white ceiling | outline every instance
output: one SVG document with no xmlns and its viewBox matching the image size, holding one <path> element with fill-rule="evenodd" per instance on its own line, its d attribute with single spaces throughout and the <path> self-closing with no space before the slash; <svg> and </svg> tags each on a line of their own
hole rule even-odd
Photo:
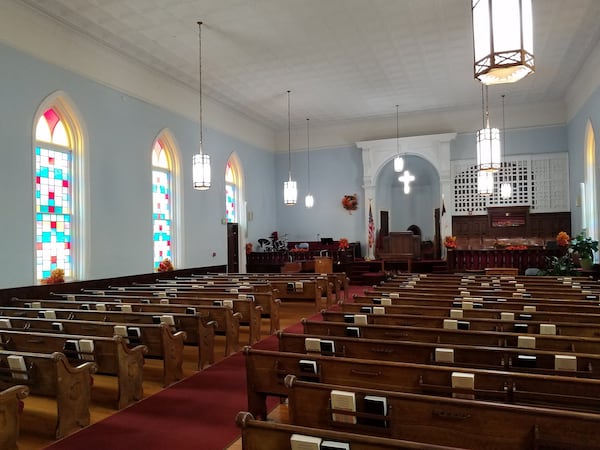
<svg viewBox="0 0 600 450">
<path fill-rule="evenodd" d="M 395 115 L 395 104 L 399 105 L 400 113 L 446 111 L 476 107 L 481 104 L 481 85 L 473 79 L 472 63 L 471 0 L 20 0 L 25 4 L 50 16 L 61 23 L 189 86 L 198 88 L 198 20 L 202 20 L 202 63 L 203 93 L 276 130 L 287 129 L 286 90 L 291 89 L 293 115 L 297 118 L 309 117 L 316 124 Z M 503 92 L 512 103 L 531 104 L 563 100 L 567 89 L 586 59 L 600 40 L 600 0 L 533 0 L 536 73 L 516 84 L 490 87 L 490 97 L 499 98 Z"/>
</svg>

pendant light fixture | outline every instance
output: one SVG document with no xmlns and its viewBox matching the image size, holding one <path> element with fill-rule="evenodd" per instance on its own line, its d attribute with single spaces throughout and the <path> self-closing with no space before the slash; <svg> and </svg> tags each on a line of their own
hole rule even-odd
<svg viewBox="0 0 600 450">
<path fill-rule="evenodd" d="M 532 0 L 472 0 L 472 11 L 474 54 L 474 77 L 486 85 L 516 82 L 535 71 L 533 49 Z"/>
<path fill-rule="evenodd" d="M 506 199 L 510 198 L 512 195 L 512 185 L 510 182 L 506 181 L 507 175 L 506 175 L 509 170 L 505 163 L 504 172 L 502 177 L 503 181 L 501 184 L 500 189 L 501 198 Z M 505 115 L 505 94 L 502 94 L 502 125 L 503 129 L 502 134 L 502 144 L 504 151 L 504 156 L 506 156 L 506 148 L 507 140 L 506 136 Z M 507 176 L 510 177 L 510 172 Z"/>
<path fill-rule="evenodd" d="M 296 181 L 292 181 L 291 170 L 291 116 L 290 95 L 291 91 L 289 90 L 287 91 L 288 101 L 288 181 L 284 182 L 284 204 L 291 206 L 295 205 L 297 201 L 297 186 Z"/>
<path fill-rule="evenodd" d="M 396 105 L 396 139 L 397 155 L 394 160 L 394 171 L 398 173 L 402 172 L 404 168 L 404 159 L 400 156 L 399 145 L 399 120 L 398 115 L 399 105 Z"/>
<path fill-rule="evenodd" d="M 477 187 L 479 195 L 484 196 L 489 196 L 493 193 L 494 181 L 494 174 L 491 172 L 482 171 L 478 171 L 477 176 Z"/>
<path fill-rule="evenodd" d="M 308 192 L 305 198 L 305 208 L 312 208 L 314 205 L 314 198 L 310 192 L 310 143 L 309 122 L 309 118 L 306 119 L 307 131 L 307 178 Z"/>
<path fill-rule="evenodd" d="M 499 170 L 501 162 L 500 159 L 500 134 L 498 128 L 491 128 L 489 121 L 488 100 L 487 102 L 488 92 L 488 87 L 482 85 L 482 102 L 483 128 L 477 132 L 476 136 L 477 142 L 477 166 L 479 171 L 495 172 Z M 485 90 L 485 101 L 484 98 L 484 88 Z"/>
<path fill-rule="evenodd" d="M 193 156 L 193 188 L 199 190 L 206 190 L 210 188 L 211 182 L 211 177 L 210 156 L 203 152 L 203 133 L 202 110 L 202 75 L 201 30 L 202 22 L 199 20 L 198 25 L 199 31 L 198 35 L 199 39 L 198 53 L 199 69 L 199 121 L 200 129 L 199 152 Z"/>
</svg>

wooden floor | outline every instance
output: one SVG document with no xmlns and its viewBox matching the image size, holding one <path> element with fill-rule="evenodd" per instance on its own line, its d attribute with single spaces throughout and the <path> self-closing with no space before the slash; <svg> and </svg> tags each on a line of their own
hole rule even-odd
<svg viewBox="0 0 600 450">
<path fill-rule="evenodd" d="M 24 399 L 25 405 L 22 417 L 20 438 L 18 442 L 20 450 L 36 450 L 43 449 L 54 441 L 53 437 L 56 414 L 56 402 L 50 399 L 35 396 L 31 396 Z M 92 390 L 91 421 L 95 423 L 117 412 L 114 406 L 116 399 L 117 385 L 115 377 L 95 374 L 94 379 L 94 386 Z M 298 322 L 303 318 L 308 317 L 316 313 L 314 303 L 286 301 L 282 303 L 280 322 L 282 329 Z M 144 367 L 144 396 L 149 396 L 163 389 L 162 382 L 162 362 L 153 360 L 146 360 Z M 197 347 L 185 347 L 184 374 L 188 376 L 196 373 L 195 366 L 197 359 Z M 274 420 L 281 421 L 287 421 L 287 412 L 285 408 L 280 407 L 269 416 Z M 217 359 L 222 359 L 224 352 L 224 338 L 219 336 L 217 340 L 218 345 L 216 351 Z M 262 336 L 268 336 L 268 321 L 263 318 L 262 329 Z M 242 449 L 241 441 L 232 444 L 229 449 Z M 247 342 L 247 333 L 241 333 L 241 343 Z M 230 419 L 235 422 L 235 416 Z"/>
</svg>

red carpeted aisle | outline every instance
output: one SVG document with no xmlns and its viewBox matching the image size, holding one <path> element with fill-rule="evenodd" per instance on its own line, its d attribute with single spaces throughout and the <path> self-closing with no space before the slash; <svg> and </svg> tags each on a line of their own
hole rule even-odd
<svg viewBox="0 0 600 450">
<path fill-rule="evenodd" d="M 245 364 L 243 353 L 238 352 L 222 361 L 111 416 L 45 448 L 52 450 L 163 450 L 167 449 L 188 450 L 221 450 L 240 437 L 239 430 L 235 424 L 235 418 L 238 412 L 247 409 L 247 400 Z M 256 347 L 266 349 L 277 349 L 277 337 L 271 336 L 258 343 Z M 294 325 L 285 331 L 302 332 L 301 325 Z M 363 287 L 353 286 L 349 294 L 362 291 Z M 277 403 L 276 399 L 270 399 L 270 409 L 274 408 Z"/>
</svg>

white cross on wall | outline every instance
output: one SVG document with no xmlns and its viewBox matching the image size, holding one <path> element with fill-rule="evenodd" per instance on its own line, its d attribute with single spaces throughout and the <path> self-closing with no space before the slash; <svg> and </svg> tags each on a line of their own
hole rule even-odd
<svg viewBox="0 0 600 450">
<path fill-rule="evenodd" d="M 398 177 L 398 181 L 404 183 L 404 193 L 407 194 L 410 192 L 410 182 L 414 181 L 415 180 L 415 176 L 411 174 L 408 170 L 405 170 L 402 176 Z"/>
</svg>

